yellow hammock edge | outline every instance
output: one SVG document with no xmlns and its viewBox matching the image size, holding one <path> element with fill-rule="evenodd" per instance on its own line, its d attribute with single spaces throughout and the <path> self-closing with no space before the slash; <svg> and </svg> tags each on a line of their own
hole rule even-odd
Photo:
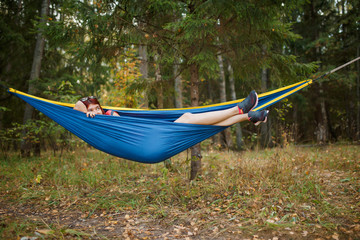
<svg viewBox="0 0 360 240">
<path fill-rule="evenodd" d="M 160 109 L 143 109 L 125 108 L 119 107 L 103 106 L 104 109 L 121 110 L 131 110 L 135 111 L 139 110 L 139 111 L 143 110 L 156 111 L 182 110 L 190 109 L 194 109 L 206 107 L 212 107 L 225 105 L 235 103 L 241 102 L 244 98 L 236 100 L 215 104 L 203 106 L 194 107 L 182 108 Z M 265 106 L 271 105 L 274 102 L 278 101 L 278 100 L 288 96 L 297 91 L 311 84 L 312 83 L 312 79 L 308 79 L 288 86 L 264 93 L 258 95 L 259 98 L 262 97 L 291 88 L 297 85 L 301 85 L 303 83 L 308 82 L 308 84 L 306 85 L 300 86 L 287 93 L 276 98 L 266 104 Z M 72 108 L 76 105 L 73 103 L 65 103 L 57 101 L 50 100 L 25 93 L 15 89 L 9 87 L 8 91 L 36 99 L 54 104 Z M 258 109 L 253 109 L 256 110 Z"/>
</svg>

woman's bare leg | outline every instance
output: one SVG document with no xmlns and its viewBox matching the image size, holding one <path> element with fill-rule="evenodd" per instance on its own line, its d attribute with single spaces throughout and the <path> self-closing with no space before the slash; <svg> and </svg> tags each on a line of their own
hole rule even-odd
<svg viewBox="0 0 360 240">
<path fill-rule="evenodd" d="M 252 122 L 256 125 L 258 125 L 263 122 L 266 122 L 267 120 L 268 115 L 269 111 L 267 110 L 264 110 L 260 111 L 250 111 L 249 113 L 241 114 L 238 113 L 232 116 L 230 116 L 220 121 L 216 122 L 211 122 L 219 119 L 222 117 L 217 116 L 216 112 L 211 112 L 196 114 L 186 113 L 174 122 L 184 123 L 188 123 L 204 125 L 228 126 L 230 126 L 236 123 L 242 122 L 248 120 Z M 204 120 L 203 117 L 208 117 L 208 118 Z M 219 113 L 224 112 L 222 111 L 218 111 Z M 226 114 L 230 114 L 232 112 L 228 111 L 230 112 Z M 210 119 L 213 121 L 208 121 Z"/>
<path fill-rule="evenodd" d="M 250 111 L 249 113 L 236 115 L 225 120 L 221 122 L 219 122 L 213 125 L 222 126 L 230 126 L 236 123 L 237 123 L 249 120 L 249 121 L 253 122 L 256 126 L 263 122 L 266 122 L 267 120 L 268 115 L 269 111 L 267 110 L 264 110 L 260 111 L 256 111 L 258 112 Z"/>
<path fill-rule="evenodd" d="M 217 123 L 222 122 L 232 117 L 240 115 L 239 114 L 239 108 L 236 106 L 229 109 L 218 111 L 214 111 L 210 112 L 193 114 L 191 113 L 186 113 L 184 114 L 176 120 L 175 121 L 175 122 L 182 123 L 197 124 L 204 125 L 214 125 Z M 241 115 L 245 115 L 247 114 L 243 114 Z"/>
<path fill-rule="evenodd" d="M 249 119 L 247 112 L 246 114 L 242 114 L 236 115 L 225 120 L 214 124 L 212 125 L 221 126 L 230 126 L 236 123 L 239 123 L 244 121 L 248 121 Z"/>
<path fill-rule="evenodd" d="M 238 122 L 244 121 L 244 120 L 248 119 L 247 113 L 251 111 L 256 106 L 258 102 L 258 98 L 257 93 L 253 90 L 243 101 L 237 104 L 237 106 L 225 110 L 194 114 L 190 113 L 185 113 L 174 122 L 181 123 L 195 124 L 206 125 L 211 125 L 228 126 Z"/>
</svg>

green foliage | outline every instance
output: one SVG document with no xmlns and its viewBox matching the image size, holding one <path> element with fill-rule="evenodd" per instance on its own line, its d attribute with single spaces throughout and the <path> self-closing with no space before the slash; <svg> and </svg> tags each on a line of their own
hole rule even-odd
<svg viewBox="0 0 360 240">
<path fill-rule="evenodd" d="M 311 73 L 317 71 L 316 77 L 343 63 L 355 58 L 358 39 L 359 2 L 355 1 L 256 1 L 177 1 L 163 0 L 139 1 L 83 1 L 61 0 L 51 4 L 47 24 L 39 25 L 39 12 L 42 2 L 38 0 L 31 4 L 23 4 L 21 9 L 12 1 L 1 2 L 0 30 L 3 34 L 0 40 L 0 62 L 1 82 L 9 86 L 26 92 L 31 68 L 35 37 L 39 26 L 46 36 L 46 43 L 40 78 L 33 81 L 38 96 L 66 102 L 74 102 L 81 96 L 96 95 L 102 97 L 110 104 L 135 107 L 143 104 L 144 99 L 148 99 L 150 107 L 155 107 L 160 88 L 166 107 L 174 107 L 174 65 L 179 66 L 183 85 L 183 102 L 187 107 L 190 103 L 190 65 L 195 64 L 199 71 L 200 103 L 219 101 L 218 85 L 219 65 L 217 58 L 219 54 L 223 57 L 225 70 L 230 64 L 234 72 L 236 91 L 240 99 L 252 89 L 261 90 L 260 72 L 264 69 L 269 69 L 269 78 L 268 89 L 274 89 L 309 77 Z M 333 76 L 324 85 L 324 99 L 330 103 L 328 110 L 337 135 L 341 135 L 345 138 L 355 134 L 355 115 L 350 113 L 357 111 L 355 104 L 350 105 L 352 96 L 356 96 L 356 67 L 352 65 Z M 146 79 L 139 76 L 137 72 L 122 79 L 121 89 L 116 84 L 116 72 L 121 72 L 130 61 L 136 62 L 137 69 L 141 59 L 137 51 L 140 45 L 146 47 L 148 59 L 148 75 Z M 305 112 L 298 108 L 301 131 L 307 133 L 306 139 L 313 138 L 313 130 L 304 128 L 313 124 L 316 113 L 312 103 L 316 101 L 317 93 L 315 87 L 312 93 L 303 91 L 308 100 L 305 104 L 310 112 Z M 2 117 L 3 128 L 12 128 L 12 122 L 21 122 L 24 104 L 12 97 L 1 101 L 1 106 L 10 109 Z M 342 121 L 351 122 L 351 133 L 345 134 L 346 130 L 341 125 Z M 155 81 L 155 67 L 160 68 L 161 82 Z M 285 115 L 287 125 L 295 121 L 290 112 Z M 290 100 L 294 106 L 303 104 L 294 99 Z M 3 91 L 0 100 L 8 95 Z M 120 91 L 110 93 L 109 91 L 116 88 Z M 130 54 L 125 49 L 133 49 Z M 343 111 L 345 104 L 349 110 Z M 225 71 L 227 80 L 230 74 Z M 160 57 L 155 62 L 155 55 Z M 337 103 L 334 99 L 341 99 Z"/>
<path fill-rule="evenodd" d="M 111 79 L 107 82 L 106 89 L 101 99 L 104 105 L 111 106 L 126 107 L 133 108 L 137 108 L 141 98 L 143 98 L 141 88 L 139 89 L 132 87 L 141 76 L 139 69 L 139 61 L 135 55 L 135 50 L 132 48 L 126 48 L 122 50 L 124 51 L 119 51 L 118 56 L 115 57 L 111 63 L 112 68 Z"/>
<path fill-rule="evenodd" d="M 0 111 L 4 112 L 9 111 L 11 110 L 5 107 L 0 106 Z"/>
<path fill-rule="evenodd" d="M 11 152 L 18 149 L 22 140 L 26 139 L 32 144 L 41 143 L 43 149 L 49 149 L 53 152 L 54 156 L 58 150 L 62 154 L 64 150 L 69 151 L 78 146 L 83 144 L 77 140 L 66 130 L 62 127 L 56 123 L 48 119 L 45 120 L 35 120 L 29 121 L 25 124 L 13 123 L 11 128 L 7 128 L 3 130 L 0 130 L 0 146 L 1 154 L 4 158 L 8 158 Z M 22 138 L 22 132 L 26 131 L 26 135 Z"/>
<path fill-rule="evenodd" d="M 357 27 L 354 25 L 359 16 L 359 3 L 354 1 L 340 1 L 336 2 L 328 1 L 311 1 L 304 4 L 301 9 L 295 11 L 292 19 L 295 23 L 293 26 L 295 32 L 303 37 L 292 43 L 292 51 L 299 55 L 299 60 L 305 62 L 316 61 L 319 65 L 318 72 L 311 77 L 313 79 L 357 57 L 356 53 L 358 48 Z M 354 127 L 356 124 L 356 117 L 350 113 L 358 111 L 358 107 L 351 103 L 356 98 L 355 87 L 357 79 L 352 73 L 357 72 L 356 64 L 352 64 L 336 73 L 329 76 L 328 79 L 321 79 L 323 94 L 319 94 L 319 85 L 310 88 L 308 92 L 303 92 L 306 94 L 307 114 L 299 112 L 300 119 L 299 122 L 308 121 L 308 115 L 317 116 L 312 122 L 317 122 L 321 121 L 317 115 L 319 110 L 316 106 L 323 99 L 327 113 L 328 124 L 327 128 L 330 132 L 330 139 L 337 140 L 340 135 L 351 140 L 357 133 Z M 308 131 L 312 125 L 308 124 L 302 131 Z M 343 130 L 344 121 L 349 123 L 347 124 L 348 130 Z M 348 131 L 349 135 L 345 136 L 343 131 Z M 314 128 L 308 132 L 315 132 Z M 347 21 L 352 18 L 354 21 Z M 299 104 L 299 101 L 293 104 Z"/>
</svg>

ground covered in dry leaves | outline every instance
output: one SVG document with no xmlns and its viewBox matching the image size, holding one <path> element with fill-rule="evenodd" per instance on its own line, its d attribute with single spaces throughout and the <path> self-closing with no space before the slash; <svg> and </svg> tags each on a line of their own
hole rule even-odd
<svg viewBox="0 0 360 240">
<path fill-rule="evenodd" d="M 360 239 L 360 146 L 347 144 L 318 147 L 301 147 L 291 146 L 260 151 L 230 152 L 222 152 L 209 149 L 203 150 L 203 173 L 194 181 L 188 181 L 189 164 L 186 152 L 172 159 L 171 169 L 166 168 L 164 164 L 146 165 L 115 158 L 92 149 L 76 153 L 70 153 L 61 157 L 44 154 L 41 158 L 22 159 L 10 154 L 2 159 L 0 164 L 0 239 L 184 239 L 347 239 Z"/>
</svg>

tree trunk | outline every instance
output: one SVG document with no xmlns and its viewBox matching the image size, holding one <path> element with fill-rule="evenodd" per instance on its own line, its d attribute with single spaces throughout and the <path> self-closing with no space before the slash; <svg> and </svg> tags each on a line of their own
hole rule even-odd
<svg viewBox="0 0 360 240">
<path fill-rule="evenodd" d="M 207 85 L 208 99 L 214 100 L 212 99 L 214 99 L 213 94 L 213 90 L 214 88 L 212 84 L 212 81 L 211 81 L 207 79 L 208 81 L 207 80 Z M 220 134 L 216 134 L 211 137 L 212 145 L 214 147 L 216 146 L 217 148 L 220 144 L 220 142 L 219 138 Z"/>
<path fill-rule="evenodd" d="M 199 73 L 198 66 L 194 63 L 193 62 L 190 66 L 190 74 L 191 86 L 190 90 L 191 92 L 190 97 L 191 95 L 191 107 L 195 107 L 199 105 Z M 191 167 L 190 180 L 191 180 L 195 179 L 198 174 L 201 174 L 201 151 L 200 142 L 192 147 L 191 148 Z"/>
<path fill-rule="evenodd" d="M 298 106 L 295 102 L 293 112 L 293 117 L 294 121 L 292 129 L 292 137 L 295 143 L 297 143 L 299 138 L 298 134 L 299 130 L 298 112 Z"/>
<path fill-rule="evenodd" d="M 261 129 L 260 146 L 263 148 L 270 147 L 272 146 L 271 135 L 271 131 L 270 118 L 267 119 L 269 120 L 265 123 L 261 124 Z M 264 68 L 263 70 L 262 68 L 262 91 L 265 92 L 266 92 L 268 85 L 269 77 L 269 73 L 268 69 Z"/>
<path fill-rule="evenodd" d="M 182 95 L 182 84 L 181 77 L 179 71 L 179 66 L 177 62 L 175 62 L 174 67 L 174 74 L 175 80 L 174 80 L 175 98 L 175 107 L 178 108 L 183 108 Z"/>
<path fill-rule="evenodd" d="M 4 95 L 1 94 L 0 97 L 0 101 L 3 101 L 9 98 L 9 94 L 8 94 L 5 89 L 1 88 L 1 93 L 4 92 Z M 12 65 L 10 62 L 8 62 L 5 69 L 5 76 L 8 76 L 8 73 L 11 71 Z M 3 123 L 4 111 L 1 111 L 0 109 L 0 130 L 4 129 L 3 128 Z M 0 81 L 5 83 L 6 85 L 9 81 L 9 77 L 6 77 L 4 80 L 0 75 Z"/>
<path fill-rule="evenodd" d="M 219 86 L 220 96 L 220 102 L 226 102 L 226 85 L 224 69 L 223 64 L 222 56 L 220 55 L 218 55 L 218 62 L 220 70 L 220 82 Z"/>
<path fill-rule="evenodd" d="M 357 108 L 356 125 L 356 132 L 357 130 L 356 138 L 359 142 L 360 138 L 360 61 L 357 61 Z M 357 57 L 359 57 L 360 55 L 360 44 L 357 48 Z M 358 37 L 360 43 L 360 38 L 358 35 Z"/>
<path fill-rule="evenodd" d="M 231 65 L 229 62 L 228 66 L 229 78 L 229 83 L 231 98 L 231 100 L 236 100 L 237 98 L 235 88 L 235 84 L 233 70 Z M 244 148 L 243 136 L 242 132 L 241 125 L 242 124 L 239 123 L 235 124 L 236 128 L 236 141 L 237 149 L 239 150 L 243 150 Z"/>
<path fill-rule="evenodd" d="M 157 96 L 157 108 L 159 109 L 163 109 L 164 107 L 163 95 L 162 82 L 162 78 L 160 68 L 159 57 L 158 53 L 156 53 L 154 59 L 155 57 L 155 65 L 156 63 L 155 72 L 155 76 Z"/>
<path fill-rule="evenodd" d="M 141 77 L 143 81 L 146 81 L 148 77 L 148 64 L 147 51 L 147 47 L 144 45 L 140 45 L 139 47 L 140 65 L 140 72 L 142 76 Z M 146 92 L 146 90 L 144 90 L 142 94 L 143 96 L 141 100 L 142 106 L 146 108 L 148 108 L 148 100 Z"/>
<path fill-rule="evenodd" d="M 315 97 L 316 99 L 315 103 L 316 109 L 315 115 L 317 123 L 315 134 L 316 134 L 317 142 L 321 144 L 328 142 L 328 126 L 326 112 L 325 100 L 324 100 L 322 83 L 320 81 L 317 85 L 317 92 Z M 315 23 L 318 22 L 318 13 L 316 9 L 316 4 L 313 0 L 308 3 L 308 8 L 305 12 L 305 16 L 307 21 Z M 320 46 L 317 46 L 312 49 L 311 53 L 311 60 L 321 61 L 321 51 Z M 317 26 L 309 36 L 313 43 L 318 40 L 320 36 L 320 30 Z"/>
<path fill-rule="evenodd" d="M 222 56 L 219 53 L 218 57 L 218 61 L 220 72 L 220 85 L 219 83 L 220 89 L 220 102 L 226 102 L 226 83 L 225 74 Z M 222 141 L 221 142 L 223 147 L 229 148 L 232 147 L 232 143 L 231 134 L 230 128 L 228 128 L 221 132 L 221 137 Z"/>
<path fill-rule="evenodd" d="M 40 157 L 41 153 L 41 144 L 40 144 L 42 141 L 41 137 L 41 133 L 39 133 L 34 136 L 38 139 L 36 143 L 34 143 L 32 149 L 33 147 L 33 155 L 37 157 Z M 39 112 L 34 112 L 34 118 L 35 120 L 39 120 L 40 119 Z"/>
<path fill-rule="evenodd" d="M 32 67 L 29 82 L 28 93 L 34 95 L 36 92 L 35 86 L 33 82 L 40 77 L 41 63 L 45 44 L 45 40 L 43 37 L 42 30 L 40 27 L 38 30 L 36 44 L 34 52 Z M 43 0 L 41 8 L 41 16 L 40 23 L 45 24 L 47 20 L 47 17 L 49 9 L 49 0 Z M 25 124 L 32 119 L 33 113 L 34 108 L 27 103 L 25 107 L 23 122 Z M 30 151 L 31 145 L 29 141 L 25 139 L 21 144 L 21 155 L 25 157 L 30 156 Z M 22 133 L 22 138 L 23 140 L 27 133 L 25 129 Z"/>
<path fill-rule="evenodd" d="M 155 63 L 156 64 L 155 69 L 155 76 L 157 96 L 157 108 L 162 109 L 164 108 L 163 94 L 162 81 L 162 77 L 160 68 L 159 55 L 157 52 L 154 57 Z M 171 159 L 167 159 L 164 161 L 164 165 L 167 169 L 171 169 L 172 167 Z"/>
<path fill-rule="evenodd" d="M 3 128 L 3 121 L 4 113 L 3 115 L 4 112 L 0 110 L 0 130 L 4 129 Z"/>
<path fill-rule="evenodd" d="M 317 142 L 321 144 L 325 144 L 328 140 L 328 124 L 324 96 L 322 82 L 319 82 L 318 86 L 319 88 L 319 100 L 317 104 L 316 105 L 317 127 L 316 133 L 317 141 Z"/>
</svg>

